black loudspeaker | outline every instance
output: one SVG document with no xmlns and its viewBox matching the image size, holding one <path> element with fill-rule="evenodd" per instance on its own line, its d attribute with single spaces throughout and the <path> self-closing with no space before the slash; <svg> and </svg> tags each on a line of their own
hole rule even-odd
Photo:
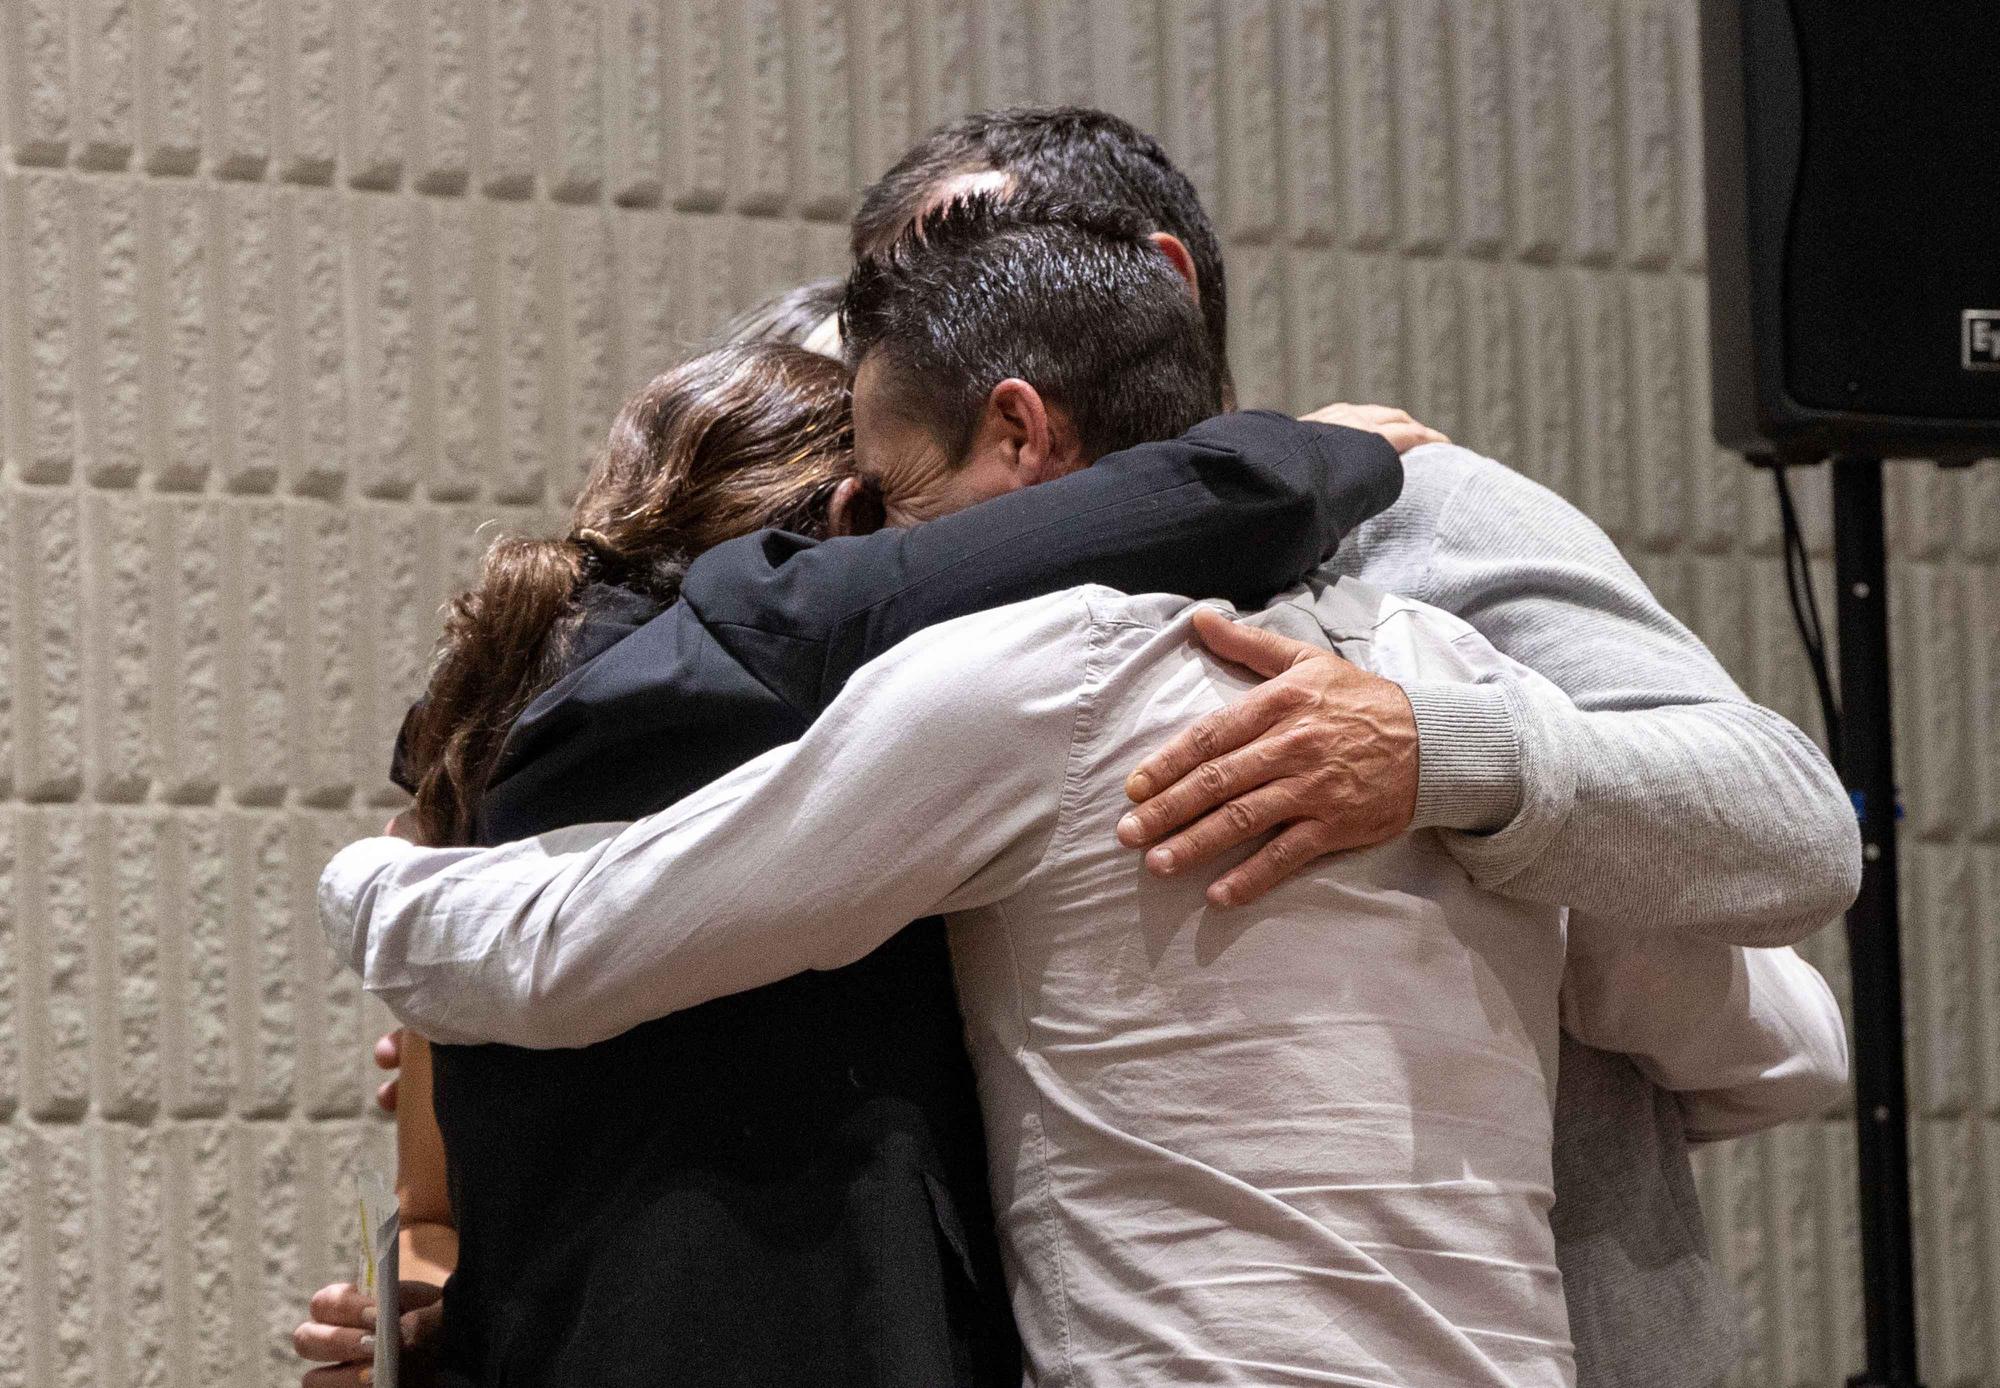
<svg viewBox="0 0 2000 1388">
<path fill-rule="evenodd" d="M 2000 451 L 2000 5 L 1991 0 L 1701 0 L 1714 423 L 1719 443 L 1737 451 L 1815 458 L 1840 453 L 1928 457 L 1951 462 Z"/>
</svg>

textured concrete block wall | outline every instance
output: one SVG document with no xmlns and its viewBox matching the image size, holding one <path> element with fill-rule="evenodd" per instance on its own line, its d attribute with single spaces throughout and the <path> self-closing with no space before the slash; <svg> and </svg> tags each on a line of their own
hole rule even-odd
<svg viewBox="0 0 2000 1388">
<path fill-rule="evenodd" d="M 1210 199 L 1229 241 L 1237 373 L 1253 403 L 1393 400 L 1555 486 L 1589 510 L 1756 695 L 1815 727 L 1809 681 L 1788 622 L 1768 488 L 1708 443 L 1693 0 L 0 0 L 0 1386 L 283 1383 L 305 1292 L 353 1266 L 352 1172 L 388 1161 L 387 1127 L 368 1108 L 367 1042 L 382 1022 L 329 960 L 307 908 L 315 871 L 339 842 L 376 828 L 398 803 L 382 772 L 397 716 L 420 682 L 441 599 L 468 574 L 487 527 L 547 518 L 625 393 L 758 292 L 839 267 L 852 191 L 930 123 L 966 108 L 1028 98 L 1106 104 L 1159 131 Z M 2000 929 L 2000 464 L 1896 473 L 1892 522 L 1904 766 L 1916 1151 L 1930 1383 L 2000 1382 Z M 1858 1359 L 1850 1125 L 1837 1115 L 1705 1156 L 1702 1189 L 1721 1257 L 1749 1308 L 1744 1385 L 1834 1384 Z M 1826 544 L 1824 480 L 1800 479 L 1813 536 Z M 1831 932 L 1810 949 L 1840 986 L 1843 951 Z"/>
</svg>

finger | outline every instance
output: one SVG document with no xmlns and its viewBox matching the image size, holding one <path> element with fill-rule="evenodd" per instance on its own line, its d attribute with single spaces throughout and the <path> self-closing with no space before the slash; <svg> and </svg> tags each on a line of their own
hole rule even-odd
<svg viewBox="0 0 2000 1388">
<path fill-rule="evenodd" d="M 429 1344 L 442 1324 L 441 1307 L 424 1307 L 406 1312 L 399 1318 L 401 1342 L 405 1350 L 421 1348 Z"/>
<path fill-rule="evenodd" d="M 383 1034 L 377 1041 L 373 1049 L 373 1059 L 378 1068 L 386 1070 L 395 1069 L 400 1066 L 400 1053 L 403 1030 L 399 1028 Z"/>
<path fill-rule="evenodd" d="M 443 1291 L 442 1287 L 432 1282 L 407 1280 L 398 1282 L 400 1305 L 406 1308 L 427 1309 L 440 1303 Z"/>
<path fill-rule="evenodd" d="M 375 1102 L 382 1111 L 393 1114 L 397 1111 L 399 1096 L 399 1081 L 395 1078 L 391 1078 L 378 1086 L 375 1095 Z"/>
<path fill-rule="evenodd" d="M 1211 884 L 1206 895 L 1211 905 L 1225 909 L 1249 904 L 1316 859 L 1338 848 L 1337 833 L 1322 821 L 1306 820 L 1289 826 L 1250 857 Z"/>
<path fill-rule="evenodd" d="M 1139 804 L 1121 819 L 1116 830 L 1120 843 L 1129 848 L 1144 847 L 1185 826 L 1229 800 L 1286 777 L 1313 769 L 1287 753 L 1283 743 L 1266 736 L 1217 758 L 1202 763 L 1165 790 Z"/>
<path fill-rule="evenodd" d="M 1281 674 L 1302 660 L 1326 656 L 1326 650 L 1262 628 L 1231 620 L 1212 608 L 1198 606 L 1193 615 L 1193 629 L 1210 652 L 1220 658 L 1245 667 L 1268 678 Z"/>
<path fill-rule="evenodd" d="M 374 1339 L 372 1331 L 308 1321 L 296 1328 L 293 1337 L 294 1348 L 299 1357 L 317 1363 L 344 1363 L 373 1357 Z"/>
<path fill-rule="evenodd" d="M 374 1298 L 349 1282 L 325 1286 L 313 1295 L 309 1304 L 310 1319 L 329 1325 L 373 1329 L 375 1310 Z"/>
<path fill-rule="evenodd" d="M 1199 719 L 1145 759 L 1129 776 L 1125 788 L 1129 799 L 1143 803 L 1191 773 L 1201 765 L 1244 746 L 1296 708 L 1297 694 L 1287 686 L 1267 685 L 1249 691 L 1230 704 Z M 1123 820 L 1119 838 L 1136 847 L 1143 839 L 1126 840 Z"/>
<path fill-rule="evenodd" d="M 403 1346 L 407 1349 L 420 1349 L 430 1344 L 440 1333 L 443 1321 L 443 1308 L 441 1304 L 431 1304 L 405 1313 L 401 1319 L 401 1331 Z"/>
<path fill-rule="evenodd" d="M 1378 405 L 1352 406 L 1358 417 L 1366 422 L 1370 427 L 1403 426 L 1430 433 L 1438 432 L 1402 408 Z"/>
<path fill-rule="evenodd" d="M 1384 439 L 1389 442 L 1399 456 L 1408 452 L 1417 443 L 1408 431 L 1397 428 L 1385 428 L 1380 431 Z"/>
<path fill-rule="evenodd" d="M 1265 786 L 1231 800 L 1146 854 L 1146 868 L 1157 877 L 1176 876 L 1228 849 L 1253 839 L 1300 813 L 1297 798 L 1287 781 Z"/>
<path fill-rule="evenodd" d="M 372 1377 L 372 1366 L 368 1364 L 350 1364 L 318 1368 L 305 1373 L 301 1381 L 301 1388 L 360 1388 L 370 1382 Z"/>
<path fill-rule="evenodd" d="M 1386 423 L 1407 417 L 1405 412 L 1397 408 L 1371 403 L 1359 404 L 1343 402 L 1326 407 L 1323 412 L 1334 416 L 1351 427 L 1374 428 Z"/>
<path fill-rule="evenodd" d="M 1312 422 L 1339 423 L 1345 418 L 1352 418 L 1350 412 L 1358 408 L 1346 402 L 1335 402 L 1321 407 L 1300 416 L 1301 420 Z"/>
<path fill-rule="evenodd" d="M 1434 429 L 1419 424 L 1411 423 L 1385 427 L 1382 432 L 1399 454 L 1407 453 L 1411 449 L 1422 445 L 1436 443 L 1449 443 L 1449 439 Z"/>
</svg>

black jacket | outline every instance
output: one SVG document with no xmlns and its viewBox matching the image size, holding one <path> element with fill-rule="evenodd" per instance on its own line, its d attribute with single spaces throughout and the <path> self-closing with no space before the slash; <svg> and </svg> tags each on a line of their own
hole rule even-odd
<svg viewBox="0 0 2000 1388">
<path fill-rule="evenodd" d="M 984 1141 L 942 929 L 921 921 L 861 962 L 718 1000 L 581 1050 L 536 1052 L 496 1046 L 436 1048 L 436 1105 L 446 1141 L 461 1260 L 446 1294 L 447 1359 L 458 1381 L 485 1384 L 883 1385 L 1018 1384 L 1019 1364 L 987 1194 Z M 481 814 L 481 841 L 497 843 L 573 823 L 636 817 L 660 809 L 769 748 L 798 737 L 864 662 L 933 622 L 1085 583 L 1259 602 L 1301 577 L 1400 492 L 1401 463 L 1378 436 L 1251 412 L 1212 419 L 1180 439 L 1117 453 L 1076 474 L 913 529 L 818 543 L 772 531 L 716 547 L 689 568 L 679 602 L 659 613 L 626 591 L 593 587 L 571 672 L 534 702 L 514 727 Z"/>
</svg>

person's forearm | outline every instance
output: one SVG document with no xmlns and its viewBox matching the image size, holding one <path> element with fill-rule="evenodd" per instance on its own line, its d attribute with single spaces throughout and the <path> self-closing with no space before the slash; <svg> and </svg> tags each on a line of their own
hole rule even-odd
<svg viewBox="0 0 2000 1388">
<path fill-rule="evenodd" d="M 856 941 L 854 914 L 816 911 L 796 885 L 808 872 L 805 862 L 784 863 L 790 893 L 769 890 L 769 857 L 744 853 L 745 844 L 784 841 L 776 826 L 736 824 L 752 838 L 716 841 L 704 832 L 716 806 L 703 804 L 707 819 L 691 821 L 672 812 L 637 825 L 592 825 L 491 849 L 425 849 L 394 839 L 366 839 L 337 855 L 321 879 L 322 921 L 364 983 L 401 1021 L 442 1041 L 556 1048 L 595 1044 L 651 1019 L 813 969 L 849 963 L 888 935 Z"/>
<path fill-rule="evenodd" d="M 1448 485 L 1420 595 L 1462 616 L 1501 652 L 1555 686 L 1509 680 L 1447 703 L 1412 693 L 1421 747 L 1457 748 L 1463 755 L 1436 763 L 1459 788 L 1426 776 L 1420 751 L 1419 823 L 1479 832 L 1458 837 L 1459 856 L 1483 884 L 1504 893 L 1609 913 L 1632 929 L 1677 928 L 1743 946 L 1793 943 L 1840 914 L 1858 890 L 1861 846 L 1846 794 L 1819 749 L 1785 718 L 1748 700 L 1697 637 L 1665 611 L 1603 533 L 1573 506 L 1501 465 L 1459 451 L 1430 455 L 1422 485 Z M 1493 782 L 1519 776 L 1512 819 L 1491 817 L 1507 798 Z"/>
<path fill-rule="evenodd" d="M 1208 420 L 1183 437 L 1123 450 L 1071 475 L 912 528 L 810 544 L 754 537 L 720 546 L 695 563 L 682 590 L 685 602 L 726 641 L 739 629 L 823 644 L 824 662 L 810 687 L 780 691 L 807 716 L 816 715 L 857 668 L 916 632 L 949 619 L 1094 582 L 1129 592 L 1165 591 L 1257 603 L 1300 579 L 1332 552 L 1348 531 L 1395 500 L 1403 476 L 1395 448 L 1378 434 L 1250 412 Z"/>
<path fill-rule="evenodd" d="M 1034 865 L 1054 823 L 1087 654 L 1080 599 L 1062 597 L 961 644 L 948 629 L 917 638 L 868 669 L 800 742 L 776 749 L 659 813 L 632 824 L 583 825 L 493 849 L 427 849 L 392 838 L 367 839 L 338 854 L 320 879 L 319 910 L 334 950 L 405 1023 L 435 1040 L 557 1047 L 591 1044 L 663 1015 L 812 970 L 840 967 L 863 957 L 911 920 L 949 908 L 983 904 Z"/>
<path fill-rule="evenodd" d="M 455 1269 L 458 1256 L 458 1235 L 454 1226 L 433 1221 L 417 1221 L 401 1225 L 399 1235 L 399 1280 L 423 1282 L 442 1287 Z"/>
<path fill-rule="evenodd" d="M 1816 749 L 1786 720 L 1754 704 L 1718 700 L 1675 707 L 1584 713 L 1553 687 L 1528 679 L 1451 690 L 1450 725 L 1426 729 L 1428 709 L 1417 692 L 1420 745 L 1514 747 L 1487 760 L 1485 772 L 1457 769 L 1470 790 L 1420 783 L 1419 823 L 1488 830 L 1509 763 L 1518 779 L 1500 831 L 1447 834 L 1453 853 L 1481 885 L 1502 894 L 1613 916 L 1633 930 L 1685 930 L 1729 945 L 1772 946 L 1796 943 L 1837 917 L 1852 900 L 1860 858 L 1854 823 L 1838 781 Z M 1452 807 L 1465 807 L 1469 818 L 1450 823 Z"/>
<path fill-rule="evenodd" d="M 985 819 L 951 841 L 973 851 L 1014 826 L 1007 807 L 984 799 L 948 777 L 900 803 L 915 817 L 879 813 L 888 781 L 828 779 L 821 788 L 809 766 L 787 766 L 785 747 L 659 814 L 635 823 L 581 826 L 490 849 L 427 849 L 388 837 L 363 840 L 337 854 L 320 881 L 320 914 L 337 951 L 399 1020 L 439 1041 L 558 1048 L 592 1045 L 653 1019 L 806 972 L 853 963 L 932 908 L 977 866 L 939 848 L 926 857 L 924 825 L 958 824 L 954 807 L 976 804 Z"/>
<path fill-rule="evenodd" d="M 1375 434 L 1258 411 L 1217 416 L 1175 440 L 1145 444 L 1110 455 L 1073 474 L 907 531 L 908 564 L 915 583 L 842 624 L 830 660 L 850 671 L 919 629 L 950 618 L 1091 582 L 1129 592 L 1163 591 L 1256 605 L 1299 581 L 1334 551 L 1349 531 L 1393 502 L 1401 489 L 1401 464 L 1393 446 Z"/>
</svg>

